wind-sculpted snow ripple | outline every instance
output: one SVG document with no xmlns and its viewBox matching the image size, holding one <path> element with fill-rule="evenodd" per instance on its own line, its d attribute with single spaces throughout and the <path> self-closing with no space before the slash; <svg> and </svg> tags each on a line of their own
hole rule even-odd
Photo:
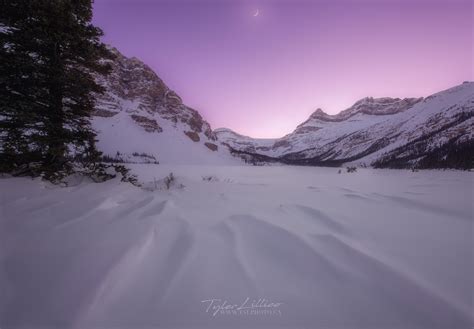
<svg viewBox="0 0 474 329">
<path fill-rule="evenodd" d="M 361 169 L 356 174 L 342 175 L 332 168 L 270 167 L 173 167 L 136 165 L 134 169 L 151 177 L 163 177 L 171 171 L 187 187 L 183 189 L 148 191 L 114 180 L 101 184 L 82 183 L 69 188 L 45 187 L 40 182 L 17 178 L 0 179 L 0 189 L 7 192 L 0 202 L 0 327 L 113 328 L 286 328 L 425 329 L 468 328 L 472 321 L 470 314 L 472 278 L 472 220 L 466 220 L 471 213 L 472 177 L 468 172 L 409 172 Z M 214 314 L 206 311 L 206 300 L 215 299 L 238 305 L 247 299 L 264 298 L 281 304 L 278 315 L 261 316 Z M 209 183 L 201 178 L 211 174 L 247 184 L 230 184 L 223 179 Z M 439 183 L 426 187 L 435 180 Z"/>
</svg>

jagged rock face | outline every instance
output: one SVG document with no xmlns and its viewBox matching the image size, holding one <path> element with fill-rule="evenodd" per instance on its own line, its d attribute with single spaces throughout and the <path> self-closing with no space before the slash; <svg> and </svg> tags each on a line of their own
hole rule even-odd
<svg viewBox="0 0 474 329">
<path fill-rule="evenodd" d="M 181 99 L 174 91 L 170 90 L 151 68 L 136 58 L 127 58 L 115 49 L 111 48 L 116 58 L 110 61 L 112 72 L 106 76 L 97 78 L 98 82 L 105 87 L 105 94 L 97 96 L 97 109 L 93 115 L 105 117 L 110 117 L 121 111 L 126 111 L 138 125 L 142 126 L 146 131 L 158 133 L 162 131 L 160 127 L 160 120 L 167 120 L 173 123 L 181 123 L 187 126 L 187 130 L 197 133 L 202 133 L 210 140 L 216 139 L 209 125 L 197 111 L 184 105 Z M 137 120 L 138 116 L 149 119 L 147 124 L 144 119 Z M 157 120 L 155 115 L 159 116 Z"/>
<path fill-rule="evenodd" d="M 251 155 L 264 161 L 276 161 L 293 164 L 316 165 L 339 165 L 343 163 L 356 162 L 383 167 L 408 167 L 418 165 L 429 167 L 436 167 L 441 163 L 448 163 L 451 167 L 457 160 L 464 169 L 468 161 L 458 161 L 459 155 L 468 152 L 474 153 L 473 145 L 474 107 L 474 82 L 467 82 L 460 85 L 425 98 L 365 98 L 355 103 L 352 107 L 335 115 L 329 115 L 318 109 L 303 123 L 296 128 L 294 132 L 278 139 L 255 139 L 237 134 L 227 129 L 216 130 L 218 139 L 229 146 L 236 154 L 241 154 L 247 157 Z"/>
<path fill-rule="evenodd" d="M 146 117 L 134 114 L 133 113 L 130 117 L 143 128 L 148 132 L 162 132 L 162 129 L 154 119 L 150 119 Z"/>
<path fill-rule="evenodd" d="M 97 133 L 97 147 L 109 161 L 120 161 L 136 163 L 185 164 L 232 164 L 241 162 L 240 158 L 232 156 L 227 147 L 218 147 L 219 143 L 209 125 L 197 111 L 185 105 L 180 97 L 173 91 L 146 65 L 136 58 L 128 58 L 119 53 L 116 49 L 112 49 L 116 58 L 109 61 L 113 71 L 107 76 L 98 76 L 97 81 L 105 88 L 105 94 L 96 95 L 96 107 L 91 122 L 92 126 Z"/>
</svg>

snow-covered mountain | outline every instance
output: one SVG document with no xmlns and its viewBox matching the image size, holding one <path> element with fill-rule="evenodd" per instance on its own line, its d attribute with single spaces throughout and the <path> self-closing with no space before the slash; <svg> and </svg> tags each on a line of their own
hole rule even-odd
<svg viewBox="0 0 474 329">
<path fill-rule="evenodd" d="M 474 82 L 466 82 L 460 85 L 425 98 L 363 98 L 349 108 L 335 115 L 329 115 L 318 109 L 291 133 L 279 139 L 255 139 L 240 135 L 228 129 L 217 129 L 215 132 L 219 140 L 229 146 L 233 152 L 251 161 L 276 161 L 285 163 L 311 165 L 338 165 L 352 162 L 380 167 L 465 167 L 472 163 L 472 156 L 474 148 L 473 126 L 474 120 Z"/>
<path fill-rule="evenodd" d="M 351 107 L 335 115 L 330 115 L 318 109 L 291 133 L 279 139 L 256 139 L 238 134 L 229 129 L 223 128 L 212 131 L 210 126 L 197 111 L 183 104 L 181 98 L 164 83 L 146 64 L 135 58 L 127 58 L 112 48 L 117 58 L 111 61 L 112 73 L 105 77 L 98 77 L 99 82 L 105 87 L 106 93 L 98 96 L 98 103 L 93 119 L 93 127 L 98 131 L 98 147 L 107 156 L 133 162 L 154 162 L 178 164 L 217 164 L 238 163 L 235 154 L 251 162 L 276 162 L 305 165 L 340 165 L 346 163 L 354 163 L 384 167 L 472 167 L 474 148 L 474 82 L 468 82 L 425 98 L 365 98 L 358 101 Z"/>
<path fill-rule="evenodd" d="M 114 48 L 111 48 L 116 58 L 110 61 L 112 68 L 111 74 L 97 79 L 101 85 L 105 87 L 105 94 L 97 96 L 97 109 L 94 114 L 92 122 L 94 128 L 98 133 L 98 147 L 106 156 L 132 162 L 152 162 L 182 164 L 221 164 L 241 162 L 230 154 L 228 148 L 220 144 L 208 124 L 197 111 L 183 104 L 181 98 L 164 83 L 151 68 L 136 58 L 127 58 Z"/>
</svg>

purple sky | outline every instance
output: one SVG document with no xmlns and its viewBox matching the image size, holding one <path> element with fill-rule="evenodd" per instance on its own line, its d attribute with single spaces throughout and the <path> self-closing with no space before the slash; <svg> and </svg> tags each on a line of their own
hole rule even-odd
<svg viewBox="0 0 474 329">
<path fill-rule="evenodd" d="M 287 1 L 189 0 L 95 0 L 94 22 L 105 31 L 104 41 L 116 47 L 127 56 L 136 56 L 153 68 L 166 84 L 180 95 L 186 104 L 198 110 L 213 128 L 226 127 L 253 137 L 279 137 L 290 132 L 318 107 L 329 113 L 334 114 L 350 106 L 359 99 L 366 96 L 414 97 L 427 95 L 473 79 L 473 8 L 471 0 L 339 0 Z M 259 16 L 253 16 L 258 8 Z"/>
</svg>

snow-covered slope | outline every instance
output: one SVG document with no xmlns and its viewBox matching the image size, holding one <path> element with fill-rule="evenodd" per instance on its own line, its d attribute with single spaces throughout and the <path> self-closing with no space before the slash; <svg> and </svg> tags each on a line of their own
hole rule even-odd
<svg viewBox="0 0 474 329">
<path fill-rule="evenodd" d="M 320 164 L 335 165 L 354 161 L 379 166 L 403 167 L 417 165 L 428 167 L 450 165 L 452 154 L 464 153 L 472 149 L 474 113 L 474 82 L 466 82 L 460 85 L 425 98 L 394 99 L 390 98 L 365 98 L 355 103 L 352 107 L 335 115 L 328 115 L 318 108 L 309 119 L 300 125 L 291 133 L 279 139 L 269 140 L 260 140 L 241 136 L 227 129 L 219 129 L 215 131 L 219 140 L 228 145 L 237 153 L 249 155 L 265 156 L 277 161 L 299 164 Z"/>
<path fill-rule="evenodd" d="M 113 71 L 107 76 L 98 78 L 99 83 L 104 86 L 106 91 L 104 95 L 98 95 L 97 109 L 94 114 L 93 121 L 93 127 L 98 131 L 98 147 L 107 156 L 131 162 L 146 162 L 200 164 L 227 164 L 241 162 L 230 154 L 226 146 L 221 145 L 217 140 L 209 125 L 197 111 L 186 106 L 175 92 L 169 89 L 161 79 L 146 65 L 138 59 L 125 57 L 118 50 L 111 48 L 117 58 L 110 62 Z"/>
</svg>

